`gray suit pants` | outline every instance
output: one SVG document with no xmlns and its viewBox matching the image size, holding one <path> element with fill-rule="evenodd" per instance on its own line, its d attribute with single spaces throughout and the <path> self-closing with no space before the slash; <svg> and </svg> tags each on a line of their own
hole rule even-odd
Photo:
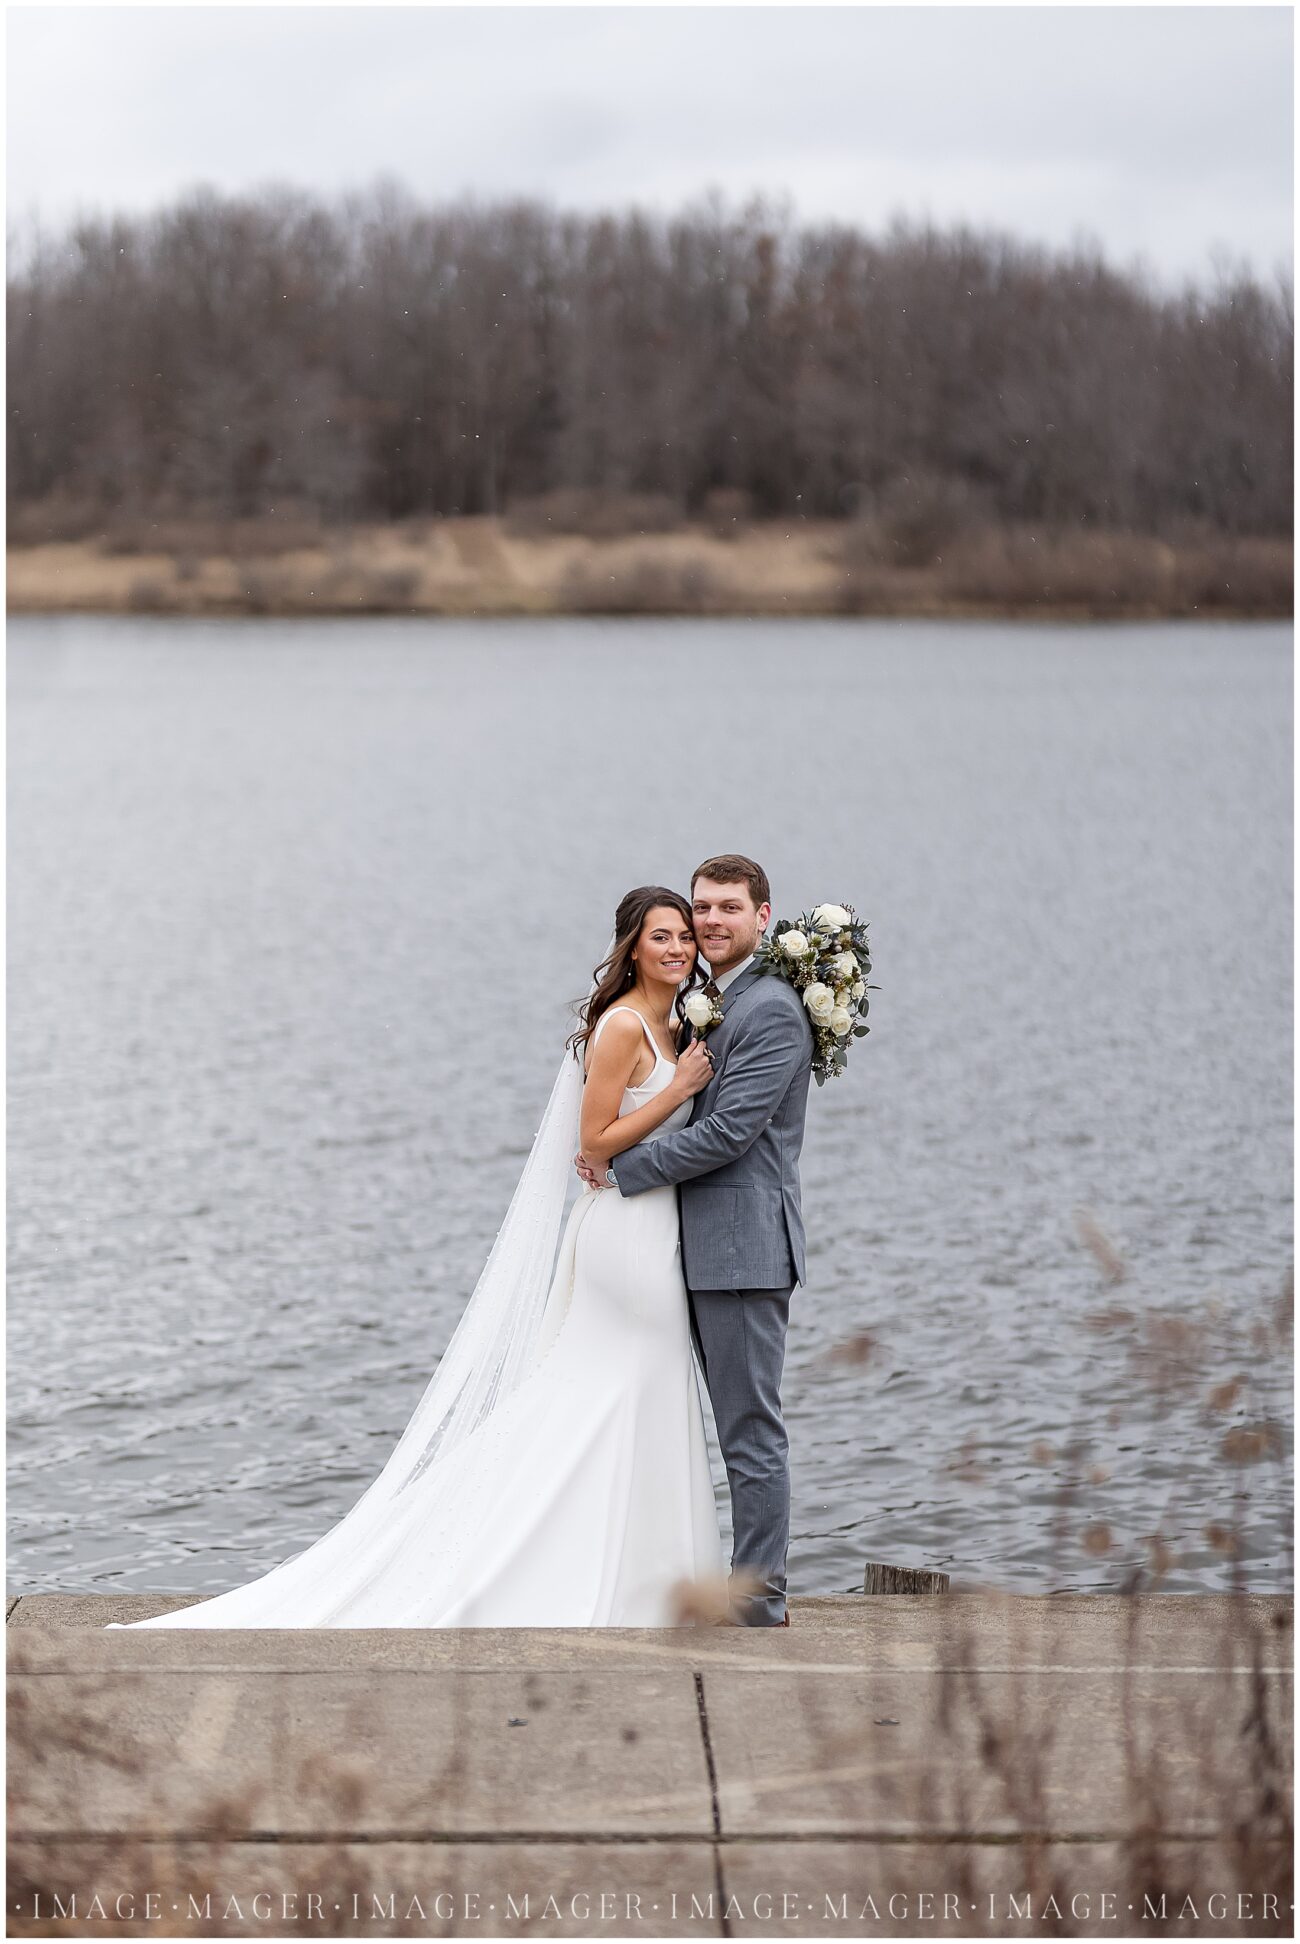
<svg viewBox="0 0 1300 1944">
<path fill-rule="evenodd" d="M 690 1291 L 692 1333 L 706 1381 L 729 1482 L 733 1514 L 732 1572 L 759 1580 L 759 1591 L 733 1598 L 733 1614 L 743 1625 L 780 1626 L 786 1615 L 786 1562 L 789 1534 L 790 1490 L 787 1436 L 781 1413 L 780 1390 L 792 1282 L 786 1289 Z"/>
</svg>

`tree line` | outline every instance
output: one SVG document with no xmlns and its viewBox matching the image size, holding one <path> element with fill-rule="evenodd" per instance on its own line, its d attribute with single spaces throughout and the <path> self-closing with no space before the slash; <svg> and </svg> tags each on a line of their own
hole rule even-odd
<svg viewBox="0 0 1300 1944">
<path fill-rule="evenodd" d="M 91 217 L 11 243 L 8 285 L 8 476 L 11 507 L 63 501 L 108 517 L 116 508 L 248 519 L 306 511 L 330 521 L 499 513 L 579 494 L 642 497 L 692 518 L 721 493 L 756 517 L 849 517 L 922 478 L 996 520 L 1078 523 L 1159 534 L 1192 520 L 1231 533 L 1289 533 L 1292 520 L 1292 298 L 1282 274 L 1264 283 L 1241 269 L 1172 293 L 1107 263 L 1094 245 L 1054 252 L 996 232 L 895 222 L 879 237 L 841 223 L 798 221 L 759 200 L 735 211 L 713 193 L 673 216 L 563 213 L 534 200 L 425 206 L 389 182 L 329 201 L 285 188 L 232 197 L 201 189 L 147 215 Z"/>
</svg>

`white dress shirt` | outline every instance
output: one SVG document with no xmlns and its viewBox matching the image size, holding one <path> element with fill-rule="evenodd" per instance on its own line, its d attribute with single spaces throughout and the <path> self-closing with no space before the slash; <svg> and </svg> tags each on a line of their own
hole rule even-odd
<svg viewBox="0 0 1300 1944">
<path fill-rule="evenodd" d="M 722 974 L 714 976 L 714 982 L 717 986 L 720 993 L 725 993 L 728 986 L 736 980 L 753 962 L 754 953 Z"/>
</svg>

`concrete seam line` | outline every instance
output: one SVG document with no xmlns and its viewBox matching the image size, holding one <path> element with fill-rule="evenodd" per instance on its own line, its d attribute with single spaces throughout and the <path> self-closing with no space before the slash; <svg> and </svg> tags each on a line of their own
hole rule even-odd
<svg viewBox="0 0 1300 1944">
<path fill-rule="evenodd" d="M 720 1843 L 722 1830 L 716 1766 L 708 1717 L 702 1673 L 697 1668 L 693 1673 L 698 1718 L 710 1792 L 713 1833 L 712 1852 L 715 1886 L 719 1900 L 721 1931 L 724 1937 L 732 1936 L 730 1921 L 726 1913 L 726 1900 Z"/>
</svg>

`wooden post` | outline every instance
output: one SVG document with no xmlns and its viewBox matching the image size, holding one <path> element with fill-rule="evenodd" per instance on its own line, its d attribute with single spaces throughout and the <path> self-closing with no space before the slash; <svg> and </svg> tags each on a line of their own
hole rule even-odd
<svg viewBox="0 0 1300 1944">
<path fill-rule="evenodd" d="M 863 1592 L 868 1595 L 891 1594 L 927 1594 L 948 1593 L 950 1584 L 949 1575 L 941 1572 L 906 1568 L 868 1561 L 865 1570 Z"/>
</svg>

